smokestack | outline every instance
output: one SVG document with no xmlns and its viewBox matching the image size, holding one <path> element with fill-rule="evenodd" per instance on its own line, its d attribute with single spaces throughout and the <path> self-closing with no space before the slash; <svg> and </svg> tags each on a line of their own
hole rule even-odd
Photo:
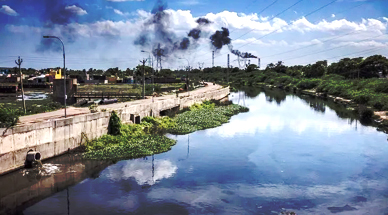
<svg viewBox="0 0 388 215">
<path fill-rule="evenodd" d="M 214 51 L 212 51 L 212 67 L 214 67 Z"/>
<path fill-rule="evenodd" d="M 227 58 L 227 83 L 229 83 L 229 75 L 230 61 L 230 56 L 228 53 Z"/>
<path fill-rule="evenodd" d="M 258 58 L 258 67 L 260 70 L 260 58 Z"/>
</svg>

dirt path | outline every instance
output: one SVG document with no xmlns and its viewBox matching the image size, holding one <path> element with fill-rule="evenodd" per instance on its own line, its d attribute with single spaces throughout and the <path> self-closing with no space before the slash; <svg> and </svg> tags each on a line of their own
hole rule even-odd
<svg viewBox="0 0 388 215">
<path fill-rule="evenodd" d="M 64 108 L 56 111 L 25 116 L 19 118 L 20 124 L 24 124 L 35 123 L 49 120 L 51 119 L 64 118 Z M 112 109 L 120 108 L 125 106 L 143 104 L 147 104 L 152 103 L 152 97 L 148 97 L 144 99 L 128 102 L 111 104 L 107 105 L 100 105 L 99 108 L 114 108 Z M 208 86 L 197 89 L 188 93 L 180 93 L 179 96 L 186 96 L 196 94 L 201 94 L 205 92 L 219 89 L 222 87 L 219 85 L 213 85 L 212 83 L 208 83 Z M 66 111 L 67 113 L 67 117 L 90 113 L 89 108 L 84 108 L 68 107 Z M 167 96 L 154 97 L 154 101 L 158 101 L 173 97 L 176 97 L 176 95 L 165 95 Z"/>
</svg>

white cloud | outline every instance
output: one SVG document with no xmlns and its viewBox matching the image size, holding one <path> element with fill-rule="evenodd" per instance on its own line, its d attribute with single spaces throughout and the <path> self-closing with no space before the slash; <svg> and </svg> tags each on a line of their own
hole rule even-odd
<svg viewBox="0 0 388 215">
<path fill-rule="evenodd" d="M 334 14 L 332 14 L 331 17 L 334 18 L 337 16 Z"/>
<path fill-rule="evenodd" d="M 178 2 L 183 5 L 188 5 L 189 6 L 196 5 L 200 4 L 200 2 L 196 0 L 187 0 L 183 1 Z"/>
<path fill-rule="evenodd" d="M 106 1 L 117 2 L 121 2 L 134 1 L 145 1 L 143 0 L 108 0 Z"/>
<path fill-rule="evenodd" d="M 0 12 L 1 12 L 8 15 L 13 16 L 18 16 L 19 14 L 14 10 L 10 7 L 6 5 L 2 5 L 1 9 L 0 7 Z"/>
<path fill-rule="evenodd" d="M 254 44 L 264 46 L 288 46 L 289 44 L 284 40 L 277 41 L 273 40 L 265 41 L 265 42 L 261 40 L 257 40 L 256 38 L 252 37 L 251 38 L 245 39 L 238 39 L 233 41 L 233 44 Z"/>
<path fill-rule="evenodd" d="M 352 22 L 345 19 L 338 20 L 334 20 L 330 22 L 323 20 L 315 24 L 310 22 L 304 17 L 294 21 L 292 21 L 292 25 L 289 26 L 288 30 L 294 30 L 304 32 L 314 31 L 327 32 L 336 32 L 356 30 L 367 31 L 372 31 L 380 33 L 384 32 L 387 28 L 387 23 L 383 23 L 376 19 L 366 19 L 368 20 L 363 19 L 362 22 Z"/>
<path fill-rule="evenodd" d="M 236 29 L 243 30 L 252 30 L 254 33 L 265 34 L 288 25 L 284 20 L 277 18 L 270 21 L 266 18 L 259 17 L 256 13 L 247 15 L 243 13 L 239 14 L 235 12 L 225 11 L 216 14 L 210 13 L 205 16 L 205 17 L 214 22 L 218 27 L 225 26 Z"/>
<path fill-rule="evenodd" d="M 381 35 L 387 30 L 388 18 L 370 19 L 364 19 L 361 21 L 350 21 L 346 19 L 330 19 L 330 21 L 322 20 L 313 22 L 308 19 L 304 18 L 297 19 L 293 21 L 288 21 L 278 18 L 270 19 L 270 17 L 263 17 L 257 14 L 248 14 L 225 11 L 217 13 L 209 13 L 203 16 L 213 22 L 211 25 L 207 26 L 202 29 L 206 36 L 197 43 L 198 47 L 191 55 L 199 58 L 195 61 L 203 61 L 206 66 L 211 66 L 211 52 L 208 39 L 211 33 L 223 27 L 228 27 L 231 33 L 232 43 L 235 49 L 238 49 L 243 52 L 251 52 L 256 55 L 261 56 L 268 56 L 280 53 L 285 51 L 285 46 L 290 48 L 286 50 L 291 50 L 295 47 L 301 47 L 313 44 L 323 44 L 322 41 L 352 32 L 358 30 L 358 32 L 334 40 L 328 44 L 329 47 L 332 42 L 349 42 L 349 50 L 338 50 L 337 55 L 345 54 L 357 49 L 357 47 L 367 47 L 368 44 L 374 47 L 379 47 L 388 42 L 388 36 L 382 36 L 376 41 L 380 43 L 359 43 L 358 41 L 372 37 L 375 35 Z M 70 28 L 78 37 L 91 38 L 91 43 L 100 44 L 104 44 L 106 37 L 120 37 L 120 40 L 124 40 L 133 45 L 134 38 L 138 35 L 143 26 L 144 21 L 150 19 L 152 15 L 149 11 L 139 10 L 129 13 L 108 7 L 117 14 L 122 15 L 128 15 L 131 19 L 119 21 L 105 20 L 89 23 L 73 23 L 66 25 L 56 25 L 51 29 L 39 28 L 21 25 L 7 25 L 6 29 L 11 32 L 16 33 L 40 32 L 45 34 L 49 31 L 59 36 L 64 32 L 69 32 Z M 195 17 L 190 10 L 175 10 L 169 9 L 165 11 L 170 14 L 168 30 L 174 32 L 177 37 L 185 37 L 190 30 L 198 25 L 195 21 L 199 17 Z M 308 49 L 304 49 L 295 53 L 288 53 L 287 57 L 302 56 L 307 53 L 319 51 L 328 46 L 318 45 Z M 215 60 L 215 65 L 221 65 L 225 64 L 226 54 L 230 52 L 226 47 L 217 55 L 223 55 Z M 302 58 L 299 58 L 291 62 L 296 64 L 309 60 L 315 60 L 317 56 L 307 56 Z M 86 11 L 73 5 L 67 7 L 80 15 L 88 13 Z M 271 60 L 283 60 L 278 56 L 275 58 L 262 58 L 261 65 L 265 65 Z M 321 59 L 328 58 L 333 56 L 333 52 L 329 52 L 318 56 Z M 273 34 L 269 37 L 261 39 L 260 36 L 279 30 L 278 33 Z M 114 49 L 125 51 L 120 47 L 115 47 Z M 191 54 L 187 53 L 185 57 L 189 58 Z M 134 46 L 134 52 L 138 47 Z M 299 32 L 304 34 L 302 37 Z M 136 65 L 137 61 L 132 64 Z M 172 68 L 176 68 L 175 64 Z"/>
<path fill-rule="evenodd" d="M 349 41 L 350 42 L 344 42 L 336 43 L 332 45 L 333 47 L 346 46 L 370 48 L 377 47 L 388 47 L 388 42 L 379 42 L 372 40 L 371 41 L 367 41 L 357 42 L 358 41 L 353 42 Z"/>
<path fill-rule="evenodd" d="M 387 23 L 388 22 L 388 18 L 387 17 L 383 17 L 383 21 L 384 19 Z"/>
<path fill-rule="evenodd" d="M 129 15 L 129 13 L 125 12 L 125 13 L 117 9 L 112 9 L 115 11 L 113 12 L 119 15 L 124 16 Z"/>
<path fill-rule="evenodd" d="M 82 9 L 83 8 L 78 7 L 75 5 L 70 5 L 72 6 L 67 6 L 64 8 L 72 13 L 76 14 L 80 16 L 86 15 L 87 13 L 87 11 Z"/>
<path fill-rule="evenodd" d="M 24 25 L 17 26 L 13 25 L 6 25 L 6 29 L 11 32 L 16 33 L 24 33 L 28 32 L 39 33 L 43 30 L 42 29 L 38 27 L 35 27 Z"/>
</svg>

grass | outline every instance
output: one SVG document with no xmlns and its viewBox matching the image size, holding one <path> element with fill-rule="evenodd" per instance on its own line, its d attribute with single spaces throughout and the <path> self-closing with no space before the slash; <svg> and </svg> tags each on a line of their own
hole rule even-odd
<svg viewBox="0 0 388 215">
<path fill-rule="evenodd" d="M 83 85 L 79 85 L 77 91 L 80 92 L 104 92 L 125 93 L 135 93 L 140 95 L 142 92 L 142 84 L 85 84 Z M 164 88 L 174 87 L 177 88 L 181 87 L 184 84 L 180 83 L 175 83 L 173 84 L 156 84 L 154 85 L 156 90 L 161 90 Z M 146 84 L 146 95 L 147 93 L 148 91 L 152 92 L 152 84 Z"/>
<path fill-rule="evenodd" d="M 26 115 L 30 115 L 40 113 L 48 112 L 60 109 L 62 106 L 60 103 L 56 102 L 55 103 L 52 99 L 48 98 L 49 99 L 35 100 L 27 100 L 25 101 L 26 105 Z M 23 102 L 21 101 L 9 100 L 0 100 L 0 109 L 11 109 L 19 113 L 19 115 L 24 115 L 23 108 Z"/>
<path fill-rule="evenodd" d="M 120 125 L 120 132 L 116 135 L 105 135 L 95 140 L 86 142 L 83 157 L 87 159 L 119 160 L 124 159 L 137 158 L 168 151 L 172 146 L 176 144 L 175 140 L 167 138 L 164 134 L 167 132 L 175 134 L 185 134 L 204 129 L 216 127 L 228 122 L 232 116 L 241 112 L 247 112 L 248 108 L 233 104 L 225 105 L 218 105 L 212 102 L 205 102 L 201 105 L 193 105 L 190 109 L 178 114 L 172 118 L 166 116 L 157 118 L 153 117 L 144 117 L 141 124 Z M 114 112 L 111 116 L 115 117 Z"/>
</svg>

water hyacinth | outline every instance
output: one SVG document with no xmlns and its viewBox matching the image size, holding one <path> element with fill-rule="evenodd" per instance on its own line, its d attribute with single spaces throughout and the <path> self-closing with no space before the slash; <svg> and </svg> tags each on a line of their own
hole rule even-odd
<svg viewBox="0 0 388 215">
<path fill-rule="evenodd" d="M 186 134 L 194 132 L 194 131 L 217 127 L 224 123 L 227 123 L 232 116 L 237 114 L 241 112 L 246 112 L 250 109 L 236 104 L 230 104 L 232 105 L 224 106 L 197 108 L 191 109 L 191 110 L 178 115 L 173 119 L 177 124 L 169 129 L 168 128 L 168 132 L 174 134 Z"/>
<path fill-rule="evenodd" d="M 165 152 L 171 149 L 172 146 L 176 144 L 175 140 L 167 138 L 164 134 L 168 132 L 174 134 L 185 134 L 204 129 L 216 127 L 228 122 L 232 116 L 241 112 L 247 112 L 249 108 L 233 104 L 218 107 L 215 103 L 207 101 L 200 105 L 193 105 L 188 111 L 178 114 L 174 118 L 166 117 L 143 117 L 141 124 L 121 125 L 119 135 L 104 135 L 96 140 L 90 141 L 85 144 L 85 149 L 84 158 L 89 159 L 119 160 L 124 159 L 137 158 Z"/>
</svg>

